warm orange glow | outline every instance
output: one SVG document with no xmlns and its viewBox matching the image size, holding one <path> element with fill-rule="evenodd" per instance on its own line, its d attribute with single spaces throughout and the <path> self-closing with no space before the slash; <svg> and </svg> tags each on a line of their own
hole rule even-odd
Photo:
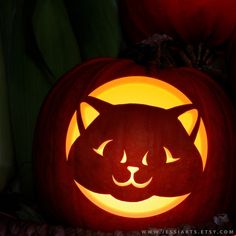
<svg viewBox="0 0 236 236">
<path fill-rule="evenodd" d="M 147 159 L 148 151 L 147 151 L 144 156 L 142 160 L 142 164 L 146 166 L 148 166 Z"/>
<path fill-rule="evenodd" d="M 181 91 L 169 84 L 160 80 L 149 77 L 141 76 L 130 76 L 117 79 L 109 82 L 97 88 L 89 95 L 97 98 L 112 104 L 126 104 L 128 103 L 143 104 L 167 109 L 186 104 L 190 104 L 192 103 Z M 166 197 L 152 196 L 151 198 L 138 202 L 126 202 L 116 199 L 108 194 L 101 194 L 95 193 L 85 188 L 76 182 L 76 184 L 80 190 L 89 200 L 102 209 L 116 215 L 135 218 L 148 217 L 163 213 L 175 207 L 185 200 L 190 193 L 185 195 L 170 198 Z M 206 164 L 208 147 L 206 130 L 202 119 L 201 118 L 199 130 L 194 143 L 201 156 L 204 170 Z M 80 135 L 77 124 L 76 113 L 73 116 L 69 125 L 66 140 L 66 152 L 67 158 L 70 149 L 75 140 Z M 190 135 L 197 119 L 198 112 L 195 108 L 185 113 L 178 117 L 183 126 Z M 82 103 L 81 108 L 82 117 L 86 125 L 87 126 L 100 114 L 95 112 L 93 108 L 86 103 Z M 134 178 L 127 180 L 132 182 L 127 184 L 133 184 L 135 181 L 129 180 Z M 167 155 L 167 160 L 170 160 L 170 155 Z"/>
<path fill-rule="evenodd" d="M 166 108 L 166 109 L 170 108 L 184 104 L 188 104 L 192 102 L 181 92 L 171 85 L 167 83 L 160 80 L 149 77 L 141 76 L 130 76 L 114 80 L 107 83 L 94 90 L 90 95 L 91 96 L 95 97 L 108 102 L 112 104 L 124 104 L 129 103 L 144 104 L 159 107 Z"/>
<path fill-rule="evenodd" d="M 180 115 L 178 118 L 182 124 L 189 135 L 190 135 L 194 127 L 198 117 L 198 113 L 196 109 L 191 109 L 193 110 L 190 110 Z"/>
<path fill-rule="evenodd" d="M 112 141 L 113 140 L 106 140 L 108 141 L 104 141 L 98 148 L 93 148 L 94 151 L 98 154 L 102 156 L 103 156 L 103 151 L 105 147 L 108 143 Z"/>
<path fill-rule="evenodd" d="M 85 188 L 74 180 L 76 184 L 82 193 L 92 202 L 97 206 L 102 209 L 113 214 L 124 217 L 135 218 L 142 218 L 149 217 L 161 214 L 170 210 L 177 206 L 189 196 L 188 194 L 182 196 L 174 197 L 165 197 L 153 196 L 145 200 L 136 202 L 128 202 L 119 200 L 115 198 L 109 194 L 99 194 L 91 191 Z"/>
<path fill-rule="evenodd" d="M 139 170 L 139 167 L 128 166 L 127 168 L 130 172 L 130 177 L 127 181 L 123 182 L 121 182 L 117 181 L 113 175 L 112 176 L 113 182 L 118 186 L 123 187 L 127 186 L 132 185 L 137 188 L 144 188 L 149 185 L 152 180 L 152 177 L 147 181 L 143 183 L 137 183 L 134 178 L 134 174 Z"/>
<path fill-rule="evenodd" d="M 194 143 L 199 152 L 200 153 L 202 158 L 203 168 L 204 169 L 206 165 L 208 148 L 207 136 L 204 124 L 202 119 L 200 119 L 200 126 L 198 131 L 197 136 Z M 197 120 L 198 114 L 197 110 L 195 109 L 193 109 L 179 116 L 178 118 L 181 122 L 188 134 L 192 134 L 191 133 Z"/>
<path fill-rule="evenodd" d="M 171 152 L 165 147 L 163 147 L 165 151 L 166 155 L 166 163 L 171 163 L 176 161 L 180 158 L 173 158 Z"/>
<path fill-rule="evenodd" d="M 199 130 L 197 134 L 197 136 L 194 143 L 198 150 L 201 155 L 203 163 L 203 169 L 205 168 L 207 159 L 208 147 L 207 136 L 205 127 L 202 119 L 201 118 Z"/>
<path fill-rule="evenodd" d="M 70 149 L 72 145 L 75 141 L 80 135 L 79 129 L 78 128 L 76 116 L 77 116 L 76 111 L 73 115 L 69 125 L 66 137 L 66 158 L 68 161 L 68 157 Z"/>
<path fill-rule="evenodd" d="M 120 162 L 121 163 L 123 164 L 127 162 L 127 156 L 125 150 L 124 150 L 122 158 Z"/>
<path fill-rule="evenodd" d="M 87 104 L 88 103 L 82 102 L 80 105 L 80 110 L 83 122 L 85 129 L 89 126 L 92 122 L 99 114 L 99 112 L 97 111 L 92 107 Z"/>
<path fill-rule="evenodd" d="M 185 104 L 191 104 L 191 101 L 180 91 L 171 85 L 160 80 L 149 77 L 141 76 L 130 76 L 114 80 L 107 83 L 94 90 L 90 95 L 113 104 L 120 104 L 133 103 L 150 105 L 166 109 Z M 203 164 L 203 168 L 205 168 L 207 157 L 207 147 L 208 147 L 206 131 L 203 121 L 201 120 L 199 131 L 195 141 L 195 145 L 201 155 Z M 80 135 L 77 124 L 76 117 L 76 112 L 72 118 L 68 130 L 66 140 L 66 157 L 68 158 L 69 151 L 76 138 Z M 190 133 L 195 123 L 197 115 L 197 110 L 194 109 L 179 116 L 179 119 L 188 133 Z M 98 115 L 98 112 L 86 103 L 81 103 L 81 112 L 87 125 L 91 123 Z"/>
</svg>

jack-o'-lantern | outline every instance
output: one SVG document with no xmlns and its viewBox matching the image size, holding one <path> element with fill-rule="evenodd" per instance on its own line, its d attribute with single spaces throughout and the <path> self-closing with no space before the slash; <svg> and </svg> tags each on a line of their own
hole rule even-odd
<svg viewBox="0 0 236 236">
<path fill-rule="evenodd" d="M 167 34 L 186 43 L 194 44 L 197 43 L 205 43 L 211 46 L 218 46 L 226 42 L 234 31 L 236 24 L 236 17 L 235 13 L 236 9 L 236 2 L 232 0 L 223 1 L 207 0 L 142 0 L 138 1 L 132 0 L 119 1 L 120 7 L 120 13 L 124 28 L 129 38 L 133 42 L 138 42 L 149 37 L 154 33 Z"/>
<path fill-rule="evenodd" d="M 186 223 L 195 223 L 206 220 L 216 213 L 229 207 L 231 186 L 234 176 L 232 168 L 235 153 L 234 113 L 223 91 L 205 74 L 190 68 L 178 68 L 158 71 L 154 66 L 144 67 L 135 64 L 130 60 L 122 60 L 102 58 L 92 60 L 75 68 L 64 76 L 52 90 L 46 100 L 39 116 L 35 139 L 35 163 L 38 191 L 44 207 L 55 217 L 71 225 L 106 231 L 120 229 L 124 230 L 171 226 Z"/>
</svg>

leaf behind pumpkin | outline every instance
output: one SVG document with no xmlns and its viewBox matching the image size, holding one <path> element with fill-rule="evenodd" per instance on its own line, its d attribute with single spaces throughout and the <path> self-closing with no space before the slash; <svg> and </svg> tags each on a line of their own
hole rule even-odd
<svg viewBox="0 0 236 236">
<path fill-rule="evenodd" d="M 69 14 L 72 25 L 76 36 L 80 46 L 82 59 L 86 59 L 96 57 L 116 57 L 119 52 L 121 44 L 121 31 L 118 16 L 118 12 L 116 2 L 115 0 L 74 0 L 65 1 Z"/>
<path fill-rule="evenodd" d="M 32 19 L 33 29 L 38 46 L 48 66 L 57 79 L 59 77 L 80 62 L 80 55 L 79 48 L 70 23 L 64 4 L 63 0 L 36 0 L 36 3 Z"/>
<path fill-rule="evenodd" d="M 17 172 L 20 183 L 20 191 L 26 196 L 30 198 L 33 197 L 34 189 L 32 162 L 32 146 L 34 131 L 38 113 L 40 109 L 41 104 L 52 85 L 49 79 L 46 75 L 30 56 L 27 52 L 26 47 L 24 24 L 25 20 L 24 9 L 27 5 L 24 5 L 25 0 L 18 1 L 12 0 L 3 2 L 0 9 L 2 38 L 5 59 L 6 77 L 8 88 L 11 121 L 12 125 L 12 130 L 14 145 L 15 156 L 17 167 Z"/>
<path fill-rule="evenodd" d="M 4 60 L 2 52 L 1 31 L 0 33 L 0 191 L 2 191 L 6 185 L 9 179 L 13 174 L 14 167 L 13 152 L 13 148 L 11 132 L 11 128 L 9 112 L 8 95 L 5 74 L 5 69 Z"/>
</svg>

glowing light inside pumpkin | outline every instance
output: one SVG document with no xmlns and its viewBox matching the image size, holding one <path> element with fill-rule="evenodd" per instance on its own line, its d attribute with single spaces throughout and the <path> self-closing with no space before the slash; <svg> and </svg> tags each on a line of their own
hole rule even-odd
<svg viewBox="0 0 236 236">
<path fill-rule="evenodd" d="M 130 172 L 130 174 L 131 174 L 129 179 L 125 182 L 121 182 L 117 181 L 113 175 L 112 176 L 113 182 L 118 186 L 123 187 L 127 186 L 132 185 L 137 188 L 144 188 L 149 185 L 152 180 L 152 177 L 147 181 L 143 183 L 137 183 L 134 178 L 134 174 L 139 170 L 139 167 L 128 166 L 127 168 Z"/>
<path fill-rule="evenodd" d="M 141 76 L 130 76 L 114 80 L 107 83 L 94 90 L 90 95 L 113 104 L 120 104 L 133 103 L 150 105 L 167 109 L 184 104 L 191 104 L 192 102 L 180 91 L 173 86 L 160 80 L 149 77 Z M 205 168 L 207 157 L 207 151 L 208 147 L 206 131 L 203 122 L 201 118 L 198 134 L 195 140 L 195 145 L 201 155 L 203 164 L 203 168 Z M 80 133 L 77 125 L 76 112 L 75 112 L 69 125 L 66 140 L 66 157 L 68 158 L 69 151 L 75 140 L 79 137 Z M 197 118 L 197 110 L 194 109 L 179 116 L 179 119 L 189 134 L 194 126 L 194 122 Z M 96 110 L 84 103 L 81 103 L 81 109 L 82 117 L 87 127 L 99 114 Z"/>
<path fill-rule="evenodd" d="M 153 196 L 145 200 L 136 202 L 128 202 L 119 200 L 115 198 L 109 194 L 101 194 L 93 192 L 87 189 L 75 181 L 76 185 L 85 196 L 98 207 L 113 214 L 124 217 L 137 218 L 142 218 L 149 217 L 161 214 L 168 211 L 172 209 L 178 205 L 187 198 L 190 194 L 185 195 L 176 197 L 165 197 Z"/>
<path fill-rule="evenodd" d="M 99 146 L 99 147 L 95 149 L 94 147 L 93 149 L 94 151 L 101 156 L 103 156 L 103 151 L 105 147 L 108 143 L 112 141 L 113 140 L 108 140 L 104 142 Z"/>
<path fill-rule="evenodd" d="M 80 107 L 83 123 L 85 128 L 87 128 L 90 124 L 99 114 L 100 113 L 95 110 L 95 109 L 90 106 L 88 106 L 88 104 L 84 102 L 83 101 L 80 105 Z"/>
<path fill-rule="evenodd" d="M 171 152 L 165 147 L 163 147 L 165 151 L 166 155 L 166 163 L 171 163 L 176 161 L 180 158 L 173 158 Z"/>
<path fill-rule="evenodd" d="M 189 135 L 190 135 L 194 127 L 197 120 L 198 113 L 196 109 L 193 109 L 179 116 L 178 118 L 182 124 Z"/>
<path fill-rule="evenodd" d="M 97 88 L 89 95 L 105 101 L 112 104 L 125 104 L 130 103 L 143 104 L 167 109 L 186 104 L 190 104 L 192 103 L 183 93 L 173 86 L 161 80 L 143 76 L 130 76 L 117 79 L 109 82 Z M 166 197 L 152 196 L 151 198 L 138 202 L 126 202 L 116 199 L 108 194 L 99 194 L 91 191 L 85 188 L 75 181 L 80 190 L 89 200 L 102 209 L 116 215 L 135 218 L 148 217 L 163 213 L 175 207 L 185 200 L 190 194 L 174 197 Z M 207 159 L 207 147 L 208 149 L 207 137 L 205 127 L 202 119 L 201 118 L 199 129 L 194 143 L 201 156 L 204 170 Z M 71 147 L 80 134 L 77 124 L 76 115 L 76 111 L 72 117 L 71 121 L 69 125 L 66 140 L 66 155 L 67 159 Z M 178 118 L 188 133 L 190 134 L 194 126 L 197 119 L 198 113 L 196 109 L 194 109 L 181 115 Z M 85 103 L 81 103 L 81 113 L 84 122 L 85 120 L 86 128 L 99 114 L 93 108 Z"/>
</svg>

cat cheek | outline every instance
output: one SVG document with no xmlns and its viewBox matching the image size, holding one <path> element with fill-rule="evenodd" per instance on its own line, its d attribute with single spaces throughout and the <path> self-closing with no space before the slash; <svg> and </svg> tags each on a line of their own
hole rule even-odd
<svg viewBox="0 0 236 236">
<path fill-rule="evenodd" d="M 154 172 L 151 171 L 151 168 L 145 167 L 147 168 L 143 167 L 145 168 L 140 168 L 140 170 L 136 173 L 135 177 L 135 181 L 139 183 L 143 183 L 148 181 L 148 180 L 154 176 Z"/>
<path fill-rule="evenodd" d="M 105 149 L 104 156 L 105 157 L 109 158 L 111 162 L 119 168 L 120 167 L 124 165 L 125 165 L 125 163 L 121 163 L 121 162 L 123 155 L 123 151 L 120 149 L 114 149 L 116 148 L 112 149 L 110 148 L 106 150 Z"/>
<path fill-rule="evenodd" d="M 113 165 L 112 174 L 116 179 L 116 180 L 120 182 L 124 182 L 128 180 L 130 177 L 130 173 L 127 169 L 127 167 L 123 165 L 117 166 L 118 165 Z"/>
<path fill-rule="evenodd" d="M 160 167 L 161 166 L 165 165 L 166 161 L 166 157 L 164 156 L 163 156 L 156 154 L 156 155 L 148 157 L 148 166 L 146 168 L 156 169 Z"/>
</svg>

